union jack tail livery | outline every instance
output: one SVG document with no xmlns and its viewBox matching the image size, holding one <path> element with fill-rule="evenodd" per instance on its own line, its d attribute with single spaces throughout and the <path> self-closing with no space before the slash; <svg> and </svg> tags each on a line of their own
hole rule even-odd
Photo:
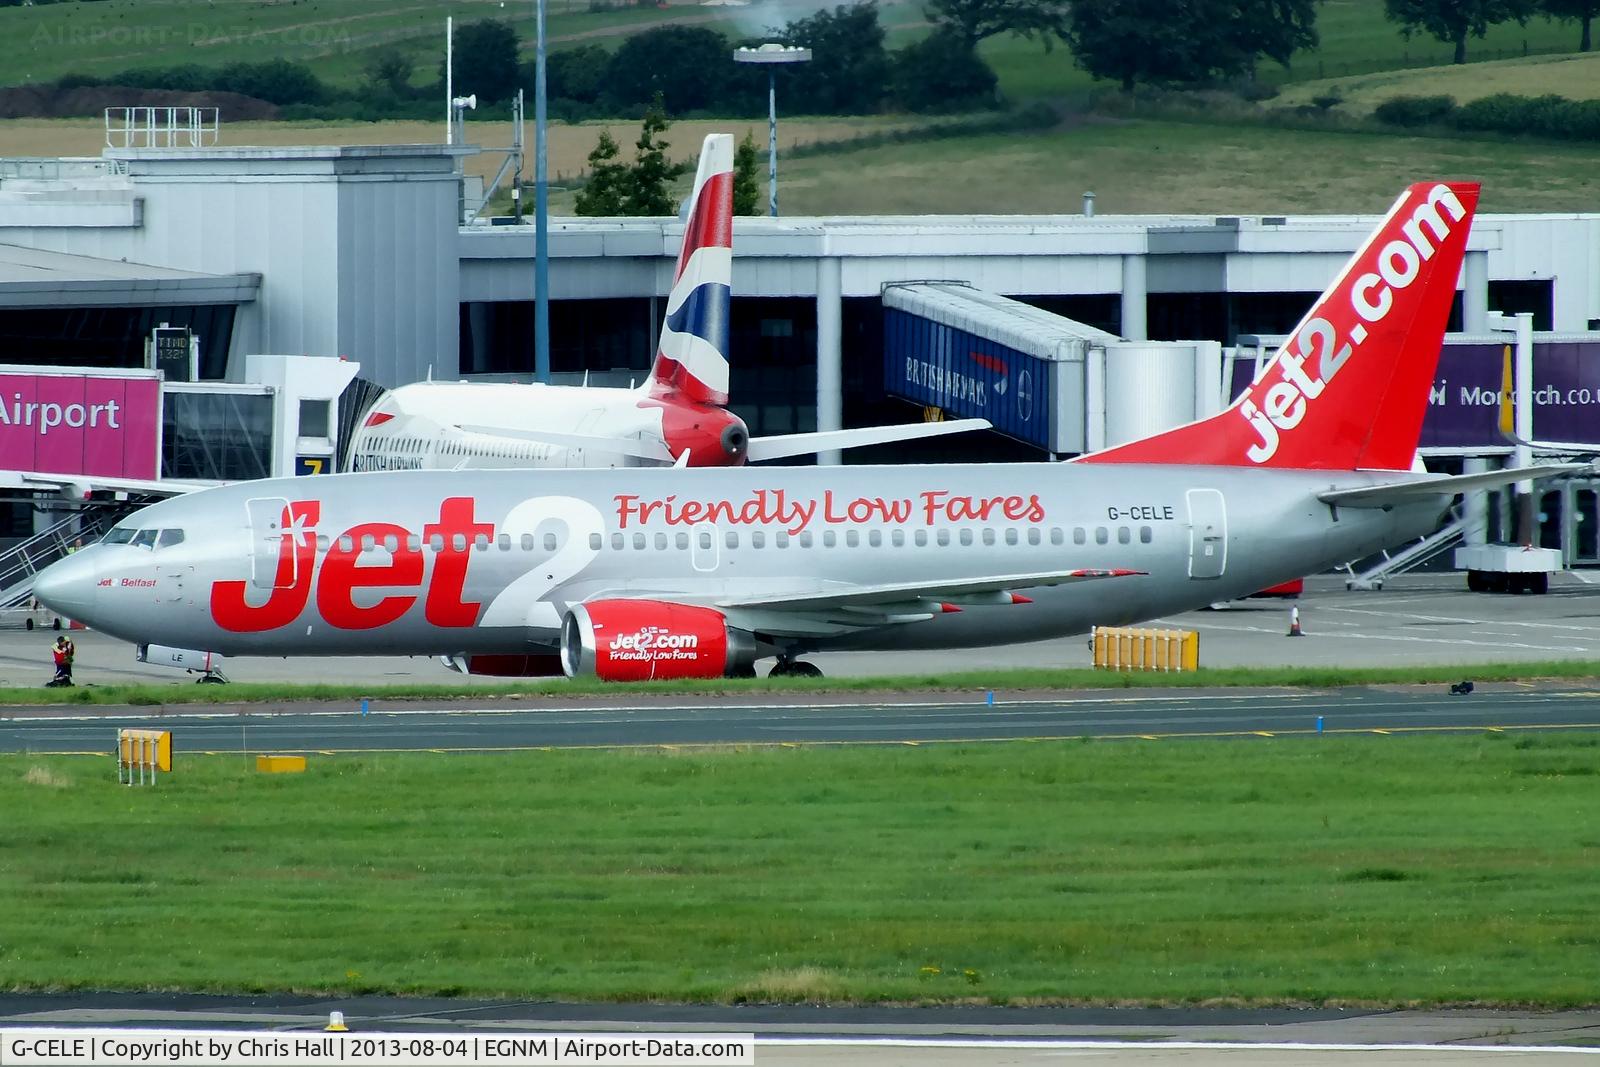
<svg viewBox="0 0 1600 1067">
<path fill-rule="evenodd" d="M 733 137 L 727 133 L 706 136 L 690 201 L 690 209 L 649 385 L 651 396 L 662 397 L 676 393 L 693 402 L 721 406 L 728 402 L 729 366 L 728 356 L 732 261 Z"/>
<path fill-rule="evenodd" d="M 1281 347 L 1259 380 L 1222 413 L 1151 437 L 1082 457 L 1089 463 L 1151 463 L 1329 470 L 1411 470 L 1480 190 L 1479 184 L 1426 182 L 1410 186 Z"/>
</svg>

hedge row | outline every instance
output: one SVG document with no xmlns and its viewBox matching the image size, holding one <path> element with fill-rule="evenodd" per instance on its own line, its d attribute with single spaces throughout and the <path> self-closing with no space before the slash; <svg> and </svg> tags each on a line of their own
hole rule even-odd
<svg viewBox="0 0 1600 1067">
<path fill-rule="evenodd" d="M 1501 93 L 1481 98 L 1458 106 L 1450 96 L 1398 96 L 1385 101 L 1374 110 L 1374 117 L 1387 124 L 1405 127 L 1446 126 L 1465 131 L 1525 134 L 1564 140 L 1600 141 L 1600 100 L 1575 101 L 1556 95 L 1532 97 Z"/>
</svg>

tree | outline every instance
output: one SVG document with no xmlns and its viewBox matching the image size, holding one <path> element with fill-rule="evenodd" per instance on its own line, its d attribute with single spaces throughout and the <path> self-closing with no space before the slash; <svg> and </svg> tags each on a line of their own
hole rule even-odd
<svg viewBox="0 0 1600 1067">
<path fill-rule="evenodd" d="M 930 0 L 924 12 L 929 21 L 967 46 L 969 52 L 987 37 L 1010 32 L 1029 39 L 1040 36 L 1048 49 L 1054 38 L 1064 36 L 1071 7 L 1069 0 Z"/>
<path fill-rule="evenodd" d="M 623 199 L 623 214 L 635 216 L 659 216 L 675 214 L 675 204 L 668 191 L 668 183 L 684 169 L 666 158 L 667 141 L 661 137 L 668 127 L 662 97 L 659 93 L 643 118 L 640 135 L 635 144 L 635 158 Z"/>
<path fill-rule="evenodd" d="M 1079 65 L 1097 77 L 1117 79 L 1127 91 L 1137 84 L 1195 83 L 1252 74 L 1262 56 L 1287 66 L 1295 50 L 1316 45 L 1315 0 L 1194 0 L 1176 5 L 1167 0 L 1074 0 L 1065 35 Z"/>
<path fill-rule="evenodd" d="M 1248 67 L 1252 72 L 1257 58 L 1263 56 L 1288 69 L 1293 53 L 1300 50 L 1316 48 L 1321 41 L 1316 26 L 1316 0 L 1242 0 L 1236 6 L 1237 11 L 1229 37 L 1237 49 L 1246 55 Z"/>
<path fill-rule="evenodd" d="M 1422 32 L 1454 45 L 1454 64 L 1466 63 L 1466 42 L 1468 35 L 1483 38 L 1490 26 L 1510 21 L 1525 22 L 1532 9 L 1532 0 L 1385 0 L 1386 18 L 1400 24 L 1406 37 Z"/>
<path fill-rule="evenodd" d="M 608 132 L 602 131 L 598 144 L 589 156 L 590 177 L 576 199 L 575 209 L 579 215 L 671 216 L 676 208 L 668 190 L 669 183 L 686 169 L 684 165 L 671 163 L 666 157 L 667 141 L 661 136 L 669 126 L 659 96 L 646 112 L 635 147 L 633 164 L 619 162 L 620 148 Z"/>
<path fill-rule="evenodd" d="M 1592 42 L 1591 29 L 1592 23 L 1600 14 L 1600 0 L 1540 0 L 1540 8 L 1552 18 L 1564 21 L 1578 20 L 1581 24 L 1581 38 L 1579 48 L 1581 52 L 1591 51 Z"/>
<path fill-rule="evenodd" d="M 733 179 L 733 214 L 738 215 L 760 215 L 759 157 L 757 147 L 752 133 L 747 132 L 742 141 L 737 145 L 735 153 Z"/>
<path fill-rule="evenodd" d="M 602 130 L 597 146 L 588 156 L 589 176 L 576 198 L 575 207 L 577 214 L 584 216 L 614 216 L 623 214 L 622 206 L 628 166 L 617 161 L 620 151 L 619 147 L 608 131 Z"/>
<path fill-rule="evenodd" d="M 816 114 L 857 114 L 877 111 L 886 92 L 890 63 L 884 45 L 885 33 L 872 0 L 863 0 L 789 22 L 775 37 L 782 44 L 813 49 L 813 59 L 779 75 L 781 93 L 790 112 Z"/>
<path fill-rule="evenodd" d="M 411 57 L 399 49 L 391 46 L 377 50 L 368 55 L 363 67 L 366 84 L 369 91 L 375 94 L 386 93 L 396 99 L 403 99 L 411 94 L 410 78 L 413 70 L 413 62 Z"/>
<path fill-rule="evenodd" d="M 894 95 L 900 105 L 911 111 L 929 111 L 993 105 L 997 76 L 978 55 L 970 42 L 958 34 L 947 29 L 938 29 L 927 37 L 900 50 L 895 56 L 892 80 Z"/>
<path fill-rule="evenodd" d="M 1197 21 L 1189 5 L 1172 5 L 1169 0 L 1074 0 L 1064 36 L 1073 51 L 1076 63 L 1095 77 L 1118 80 L 1125 91 L 1131 91 L 1137 83 L 1164 83 L 1202 80 L 1211 66 L 1205 61 L 1206 46 L 1189 31 Z M 1212 27 L 1200 26 L 1208 40 Z"/>
<path fill-rule="evenodd" d="M 713 108 L 720 103 L 733 70 L 732 47 L 719 31 L 704 27 L 666 25 L 631 36 L 621 44 L 606 66 L 606 95 L 620 107 L 647 103 L 659 96 L 666 111 L 671 114 Z"/>
<path fill-rule="evenodd" d="M 454 59 L 457 76 L 454 83 L 458 94 L 475 94 L 481 102 L 492 103 L 507 100 L 514 96 L 518 81 L 518 41 L 515 29 L 509 21 L 485 20 L 460 26 L 454 32 Z M 445 73 L 441 63 L 441 81 Z"/>
<path fill-rule="evenodd" d="M 590 44 L 548 54 L 547 59 L 547 91 L 550 98 L 591 104 L 597 102 L 604 88 L 610 56 L 602 46 Z M 531 88 L 534 73 L 530 65 L 525 71 L 524 85 Z"/>
</svg>

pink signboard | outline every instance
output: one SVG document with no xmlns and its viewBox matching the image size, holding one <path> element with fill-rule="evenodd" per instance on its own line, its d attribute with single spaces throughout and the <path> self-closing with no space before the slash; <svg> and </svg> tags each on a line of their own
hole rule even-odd
<svg viewBox="0 0 1600 1067">
<path fill-rule="evenodd" d="M 154 479 L 158 476 L 161 409 L 160 382 L 154 378 L 130 378 L 100 375 L 0 373 L 0 467 L 41 473 Z"/>
</svg>

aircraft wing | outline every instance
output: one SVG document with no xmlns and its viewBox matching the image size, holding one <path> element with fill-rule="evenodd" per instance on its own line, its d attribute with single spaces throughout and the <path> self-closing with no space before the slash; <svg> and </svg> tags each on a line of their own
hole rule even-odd
<svg viewBox="0 0 1600 1067">
<path fill-rule="evenodd" d="M 1570 463 L 1566 464 L 1544 464 L 1466 475 L 1414 479 L 1354 488 L 1330 490 L 1318 494 L 1318 499 L 1325 503 L 1343 507 L 1384 508 L 1427 496 L 1448 496 L 1471 490 L 1491 488 L 1523 480 L 1540 480 L 1583 472 L 1596 473 L 1596 465 Z"/>
<path fill-rule="evenodd" d="M 824 450 L 843 449 L 918 439 L 991 428 L 990 420 L 979 418 L 814 432 L 750 438 L 746 461 L 755 462 L 813 454 Z"/>
<path fill-rule="evenodd" d="M 491 426 L 462 425 L 458 428 L 466 432 L 487 436 L 551 445 L 566 448 L 582 448 L 629 456 L 669 465 L 674 464 L 674 457 L 664 444 L 652 439 L 595 436 Z"/>
<path fill-rule="evenodd" d="M 916 601 L 956 601 L 987 593 L 1003 593 L 1011 589 L 1061 585 L 1085 581 L 1143 575 L 1148 572 L 1127 569 L 1074 569 L 943 581 L 931 583 L 885 583 L 869 585 L 848 585 L 826 591 L 724 598 L 711 601 L 718 608 L 810 611 L 834 608 L 874 608 Z"/>
</svg>

